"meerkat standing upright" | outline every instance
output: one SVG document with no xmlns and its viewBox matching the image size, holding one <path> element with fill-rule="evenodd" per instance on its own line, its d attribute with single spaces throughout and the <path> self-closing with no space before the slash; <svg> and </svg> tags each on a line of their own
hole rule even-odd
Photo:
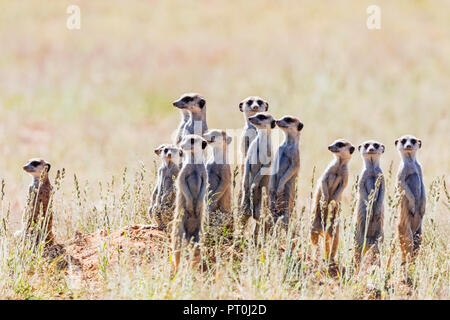
<svg viewBox="0 0 450 320">
<path fill-rule="evenodd" d="M 276 121 L 276 125 L 282 130 L 285 136 L 284 142 L 280 146 L 276 154 L 269 182 L 269 200 L 271 212 L 276 223 L 280 217 L 286 227 L 288 224 L 290 215 L 293 209 L 295 194 L 295 183 L 300 167 L 300 159 L 299 146 L 300 132 L 304 125 L 296 118 L 290 116 L 286 116 Z"/>
<path fill-rule="evenodd" d="M 230 230 L 232 226 L 231 193 L 231 167 L 228 161 L 228 146 L 231 142 L 232 138 L 226 134 L 226 132 L 222 130 L 210 130 L 204 134 L 204 138 L 213 149 L 212 156 L 208 161 L 206 166 L 208 178 L 208 186 L 207 190 L 208 202 L 208 214 L 210 223 L 214 226 L 221 227 L 225 226 Z"/>
<path fill-rule="evenodd" d="M 362 257 L 369 249 L 373 248 L 375 254 L 379 253 L 378 243 L 383 241 L 384 198 L 385 190 L 385 182 L 382 170 L 380 167 L 380 158 L 385 150 L 385 146 L 377 141 L 367 141 L 358 146 L 358 148 L 364 161 L 364 165 L 359 182 L 359 197 L 357 207 L 357 217 L 355 235 L 355 262 L 358 268 Z M 379 181 L 377 186 L 377 180 Z"/>
<path fill-rule="evenodd" d="M 157 155 L 161 158 L 162 163 L 158 171 L 158 177 L 152 196 L 152 202 L 149 208 L 149 215 L 157 224 L 159 229 L 166 229 L 168 223 L 172 221 L 175 207 L 175 180 L 177 177 L 181 167 L 181 159 L 183 152 L 181 149 L 173 145 L 167 144 L 163 144 L 154 150 Z"/>
<path fill-rule="evenodd" d="M 206 102 L 204 98 L 198 94 L 194 93 L 190 93 L 182 95 L 178 100 L 173 102 L 173 105 L 181 110 L 187 110 L 190 116 L 188 122 L 185 124 L 183 132 L 183 137 L 187 135 L 194 134 L 202 136 L 208 129 L 206 121 Z"/>
<path fill-rule="evenodd" d="M 394 141 L 403 162 L 399 166 L 397 179 L 400 189 L 404 194 L 401 203 L 401 210 L 399 218 L 398 227 L 399 240 L 402 253 L 402 262 L 404 263 L 415 258 L 422 241 L 422 222 L 426 206 L 426 197 L 421 165 L 416 158 L 417 150 L 421 148 L 422 141 L 411 135 L 405 135 Z"/>
<path fill-rule="evenodd" d="M 180 145 L 184 153 L 182 167 L 178 175 L 177 182 L 176 207 L 176 218 L 179 223 L 179 227 L 174 229 L 173 238 L 175 261 L 175 267 L 177 268 L 180 257 L 180 246 L 182 240 L 199 242 L 200 236 L 202 218 L 204 207 L 207 182 L 207 174 L 203 157 L 205 148 L 207 147 L 207 141 L 200 136 L 196 135 L 186 135 L 183 139 Z"/>
<path fill-rule="evenodd" d="M 186 109 L 180 109 L 181 120 L 179 125 L 175 139 L 175 144 L 178 145 L 181 141 L 183 137 L 185 127 L 189 121 L 190 117 L 190 114 L 188 110 Z"/>
<path fill-rule="evenodd" d="M 242 209 L 241 226 L 244 228 L 248 220 L 252 215 L 255 220 L 259 220 L 262 204 L 262 190 L 263 186 L 268 192 L 268 186 L 270 174 L 272 159 L 271 131 L 276 125 L 275 121 L 271 115 L 267 113 L 259 113 L 249 118 L 249 120 L 257 129 L 257 136 L 251 143 L 246 157 L 243 181 L 242 182 L 242 188 L 241 211 Z"/>
<path fill-rule="evenodd" d="M 36 237 L 38 242 L 42 240 L 49 244 L 53 243 L 54 237 L 52 230 L 53 215 L 49 204 L 52 190 L 52 186 L 47 175 L 52 165 L 41 159 L 31 159 L 23 168 L 23 170 L 32 176 L 32 182 L 29 187 L 29 203 L 28 208 L 32 210 L 26 213 L 26 218 L 24 222 L 25 235 Z M 41 236 L 45 230 L 45 233 L 42 239 Z"/>
<path fill-rule="evenodd" d="M 314 202 L 313 209 L 314 219 L 312 224 L 311 239 L 314 246 L 318 246 L 319 236 L 324 235 L 325 239 L 325 248 L 326 256 L 333 262 L 337 250 L 339 235 L 339 226 L 337 222 L 333 233 L 335 222 L 339 208 L 339 204 L 344 190 L 348 183 L 348 163 L 355 148 L 350 142 L 340 139 L 332 143 L 328 148 L 333 153 L 335 158 L 329 165 L 319 180 Z"/>
</svg>

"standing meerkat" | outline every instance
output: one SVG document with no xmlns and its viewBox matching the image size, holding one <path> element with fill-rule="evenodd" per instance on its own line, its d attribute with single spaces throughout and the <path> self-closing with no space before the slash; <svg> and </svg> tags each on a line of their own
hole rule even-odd
<svg viewBox="0 0 450 320">
<path fill-rule="evenodd" d="M 180 109 L 180 112 L 181 120 L 178 128 L 177 131 L 175 139 L 175 144 L 178 145 L 181 141 L 182 140 L 185 127 L 189 121 L 190 117 L 190 114 L 188 110 L 186 109 Z"/>
<path fill-rule="evenodd" d="M 276 125 L 284 132 L 284 141 L 280 146 L 275 156 L 273 167 L 273 171 L 269 181 L 269 201 L 271 211 L 275 224 L 280 217 L 286 227 L 288 224 L 290 215 L 293 209 L 295 196 L 295 183 L 300 167 L 300 159 L 299 146 L 300 132 L 304 125 L 296 118 L 291 116 L 286 116 L 276 121 Z"/>
<path fill-rule="evenodd" d="M 314 219 L 312 224 L 311 239 L 314 246 L 318 246 L 319 236 L 325 236 L 325 248 L 326 256 L 333 262 L 337 250 L 339 235 L 339 226 L 336 220 L 335 231 L 333 235 L 333 229 L 339 208 L 339 204 L 344 190 L 348 183 L 348 163 L 355 148 L 351 143 L 343 139 L 339 139 L 332 143 L 328 148 L 334 155 L 334 159 L 329 165 L 319 180 L 314 202 L 313 211 Z"/>
<path fill-rule="evenodd" d="M 170 144 L 163 144 L 154 150 L 157 155 L 161 158 L 162 162 L 158 170 L 158 175 L 156 184 L 152 196 L 152 202 L 148 211 L 150 216 L 157 224 L 158 228 L 162 229 L 166 229 L 168 223 L 170 223 L 173 219 L 175 204 L 175 182 L 181 167 L 181 158 L 184 152 L 179 148 Z"/>
<path fill-rule="evenodd" d="M 177 100 L 173 102 L 173 105 L 181 110 L 187 110 L 189 113 L 189 119 L 185 125 L 182 136 L 193 134 L 202 136 L 208 129 L 206 121 L 206 102 L 204 98 L 198 94 L 194 93 L 188 93 L 183 95 Z M 180 141 L 183 139 L 181 137 Z"/>
<path fill-rule="evenodd" d="M 188 242 L 192 239 L 195 243 L 199 243 L 202 218 L 204 207 L 207 182 L 207 173 L 203 159 L 204 151 L 207 146 L 207 141 L 198 135 L 186 135 L 183 139 L 180 145 L 184 154 L 182 167 L 179 173 L 177 180 L 176 209 L 176 220 L 179 224 L 178 228 L 173 228 L 174 262 L 176 270 L 180 260 L 180 249 L 183 238 Z M 196 248 L 196 255 L 199 253 Z"/>
<path fill-rule="evenodd" d="M 53 215 L 49 204 L 52 190 L 52 186 L 48 177 L 48 173 L 52 165 L 41 159 L 35 158 L 37 159 L 31 159 L 23 168 L 23 170 L 32 176 L 32 182 L 29 187 L 28 208 L 30 211 L 26 212 L 24 222 L 25 235 L 35 237 L 39 243 L 42 240 L 49 244 L 53 243 L 54 237 L 52 230 Z M 45 232 L 44 237 L 41 238 L 42 232 Z"/>
<path fill-rule="evenodd" d="M 402 261 L 404 264 L 407 260 L 415 258 L 422 240 L 422 222 L 426 206 L 426 196 L 421 166 L 416 157 L 417 150 L 421 148 L 422 141 L 411 135 L 405 135 L 395 141 L 395 145 L 403 161 L 399 166 L 397 178 L 399 187 L 404 194 L 401 203 L 401 210 L 398 225 L 398 230 L 400 245 L 402 253 Z"/>
<path fill-rule="evenodd" d="M 383 241 L 384 198 L 385 190 L 385 182 L 382 170 L 380 167 L 380 158 L 385 150 L 385 146 L 379 142 L 375 141 L 367 141 L 358 146 L 364 165 L 359 182 L 359 195 L 357 207 L 357 215 L 355 235 L 355 262 L 358 268 L 362 257 L 369 249 L 373 248 L 375 254 L 379 253 L 378 243 Z"/>
<path fill-rule="evenodd" d="M 242 182 L 242 192 L 241 207 L 242 213 L 241 223 L 244 228 L 250 216 L 259 221 L 262 204 L 262 190 L 263 186 L 268 192 L 268 187 L 272 158 L 271 131 L 276 125 L 274 118 L 269 113 L 259 113 L 249 118 L 249 121 L 257 128 L 257 136 L 251 143 L 246 157 L 243 181 Z"/>
<path fill-rule="evenodd" d="M 204 134 L 204 138 L 213 149 L 212 156 L 208 161 L 206 166 L 208 178 L 207 198 L 208 206 L 207 210 L 210 223 L 214 226 L 221 227 L 225 226 L 230 230 L 232 226 L 231 193 L 231 167 L 228 161 L 228 146 L 231 142 L 232 138 L 226 134 L 226 132 L 222 130 L 210 130 Z"/>
</svg>

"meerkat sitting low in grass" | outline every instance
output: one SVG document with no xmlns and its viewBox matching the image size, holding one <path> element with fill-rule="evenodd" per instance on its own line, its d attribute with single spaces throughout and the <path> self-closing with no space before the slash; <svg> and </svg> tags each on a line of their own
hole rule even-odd
<svg viewBox="0 0 450 320">
<path fill-rule="evenodd" d="M 343 191 L 348 183 L 348 163 L 355 148 L 350 142 L 340 139 L 332 143 L 328 148 L 334 155 L 334 159 L 329 165 L 319 180 L 313 207 L 313 212 L 314 218 L 311 231 L 311 239 L 314 246 L 317 246 L 321 235 L 325 236 L 325 250 L 327 259 L 333 262 L 337 249 L 339 237 L 339 225 L 336 220 L 339 209 L 339 205 Z"/>
<path fill-rule="evenodd" d="M 375 141 L 366 141 L 357 147 L 360 152 L 364 163 L 364 165 L 359 182 L 359 195 L 357 207 L 357 216 L 355 234 L 355 262 L 358 268 L 361 261 L 361 257 L 371 248 L 377 256 L 379 252 L 378 244 L 383 240 L 384 199 L 385 189 L 385 182 L 382 169 L 380 167 L 380 158 L 385 150 L 385 146 L 379 142 Z"/>
<path fill-rule="evenodd" d="M 259 113 L 249 118 L 249 120 L 257 129 L 257 136 L 252 142 L 249 147 L 245 163 L 244 175 L 242 183 L 241 218 L 241 227 L 245 227 L 249 218 L 252 217 L 256 220 L 259 220 L 262 207 L 262 189 L 265 188 L 267 192 L 271 170 L 272 158 L 271 131 L 276 125 L 274 118 L 269 113 Z"/>
<path fill-rule="evenodd" d="M 37 242 L 43 241 L 47 244 L 53 243 L 54 237 L 52 229 L 53 225 L 53 216 L 52 211 L 49 205 L 52 191 L 52 186 L 47 175 L 52 165 L 41 159 L 36 159 L 31 159 L 23 168 L 23 170 L 32 176 L 32 182 L 29 187 L 29 193 L 27 209 L 24 219 L 24 228 L 25 236 L 35 238 Z"/>
<path fill-rule="evenodd" d="M 290 116 L 286 116 L 276 121 L 276 125 L 283 131 L 285 137 L 284 141 L 280 146 L 276 153 L 269 182 L 269 198 L 270 208 L 275 224 L 280 217 L 282 219 L 284 226 L 288 225 L 290 215 L 293 209 L 295 196 L 295 183 L 300 167 L 300 159 L 299 146 L 300 132 L 304 126 L 297 118 Z"/>
<path fill-rule="evenodd" d="M 200 236 L 207 184 L 207 173 L 203 158 L 205 149 L 207 146 L 207 141 L 198 135 L 186 135 L 180 144 L 183 151 L 183 163 L 176 182 L 177 187 L 176 202 L 176 220 L 179 224 L 178 228 L 174 228 L 173 235 L 173 240 L 175 261 L 175 268 L 177 268 L 179 263 L 181 242 L 184 240 L 199 243 Z"/>
<path fill-rule="evenodd" d="M 402 161 L 399 167 L 398 172 L 397 179 L 400 190 L 404 193 L 401 202 L 401 208 L 398 225 L 398 233 L 402 255 L 402 262 L 404 263 L 410 260 L 414 260 L 416 256 L 422 240 L 422 221 L 425 213 L 426 203 L 426 195 L 423 180 L 422 168 L 416 157 L 416 153 L 422 147 L 422 141 L 411 135 L 405 135 L 395 141 L 395 145 L 401 157 Z"/>
<path fill-rule="evenodd" d="M 223 229 L 224 226 L 230 231 L 233 223 L 232 217 L 231 202 L 231 167 L 228 160 L 228 147 L 232 141 L 231 137 L 227 135 L 225 131 L 221 130 L 210 130 L 204 134 L 204 138 L 212 149 L 212 155 L 206 165 L 208 178 L 207 197 L 207 205 L 208 219 L 211 226 L 217 227 Z"/>
<path fill-rule="evenodd" d="M 167 226 L 173 219 L 175 207 L 175 196 L 176 192 L 175 187 L 175 182 L 181 167 L 181 159 L 184 152 L 179 148 L 170 144 L 163 144 L 154 150 L 157 155 L 161 158 L 162 162 L 158 170 L 158 175 L 156 184 L 152 196 L 152 202 L 149 208 L 149 215 L 157 224 L 158 228 L 162 229 L 166 229 Z"/>
</svg>

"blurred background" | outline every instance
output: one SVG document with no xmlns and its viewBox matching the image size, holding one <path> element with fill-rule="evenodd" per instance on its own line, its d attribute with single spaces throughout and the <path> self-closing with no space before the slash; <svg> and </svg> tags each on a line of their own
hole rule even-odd
<svg viewBox="0 0 450 320">
<path fill-rule="evenodd" d="M 5 190 L 13 215 L 19 216 L 24 205 L 29 177 L 20 169 L 30 157 L 41 157 L 52 163 L 53 178 L 57 169 L 66 168 L 69 185 L 73 188 L 73 174 L 77 174 L 79 180 L 93 182 L 110 180 L 112 175 L 120 176 L 124 167 L 137 168 L 142 163 L 152 172 L 156 158 L 153 148 L 168 141 L 179 120 L 179 113 L 170 103 L 185 92 L 200 92 L 206 99 L 209 128 L 237 129 L 243 127 L 243 118 L 237 104 L 248 95 L 259 95 L 270 103 L 270 112 L 277 118 L 289 114 L 299 117 L 304 124 L 301 140 L 300 198 L 309 198 L 313 166 L 321 173 L 332 157 L 325 147 L 336 138 L 345 137 L 356 146 L 367 139 L 377 139 L 386 145 L 386 152 L 382 159 L 382 168 L 387 171 L 392 160 L 395 172 L 400 159 L 394 148 L 394 139 L 409 132 L 424 141 L 419 157 L 423 165 L 426 187 L 437 176 L 447 175 L 449 171 L 450 39 L 450 1 L 364 1 L 360 0 L 288 1 L 187 0 L 141 1 L 135 0 L 97 1 L 65 0 L 45 2 L 35 0 L 21 1 L 0 0 L 0 151 L 2 162 L 0 173 L 6 184 Z M 366 8 L 373 3 L 381 7 L 381 30 L 368 30 Z M 69 30 L 66 26 L 68 5 L 77 4 L 81 10 L 81 30 Z M 352 182 L 361 169 L 362 160 L 356 154 L 350 164 Z M 152 183 L 153 174 L 149 172 L 148 183 Z"/>
</svg>

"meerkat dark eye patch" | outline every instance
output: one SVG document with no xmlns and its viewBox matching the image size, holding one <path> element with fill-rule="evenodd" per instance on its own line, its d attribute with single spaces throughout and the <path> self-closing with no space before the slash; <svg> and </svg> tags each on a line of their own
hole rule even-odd
<svg viewBox="0 0 450 320">
<path fill-rule="evenodd" d="M 164 150 L 164 153 L 168 153 L 168 149 L 166 147 Z"/>
<path fill-rule="evenodd" d="M 365 147 L 363 148 L 368 149 L 370 145 L 368 143 L 363 146 Z"/>
<path fill-rule="evenodd" d="M 253 100 L 248 100 L 247 103 L 248 106 L 251 106 L 253 104 Z"/>
<path fill-rule="evenodd" d="M 29 164 L 32 166 L 36 167 L 40 165 L 40 162 L 38 161 L 33 161 Z"/>
<path fill-rule="evenodd" d="M 402 139 L 401 141 L 401 145 L 402 143 L 403 145 L 408 141 L 406 139 Z"/>
<path fill-rule="evenodd" d="M 256 117 L 260 120 L 265 120 L 266 118 L 267 117 L 263 115 L 259 115 Z"/>
<path fill-rule="evenodd" d="M 187 96 L 185 97 L 183 97 L 182 100 L 184 103 L 188 103 L 194 100 L 192 99 L 194 98 Z"/>
<path fill-rule="evenodd" d="M 417 140 L 415 139 L 411 139 L 411 144 L 414 145 L 416 144 Z"/>
<path fill-rule="evenodd" d="M 263 103 L 263 101 L 261 100 L 257 100 L 257 103 L 260 107 Z"/>
<path fill-rule="evenodd" d="M 294 120 L 293 119 L 288 117 L 289 118 L 285 118 L 285 121 L 288 123 L 292 123 Z"/>
<path fill-rule="evenodd" d="M 375 149 L 377 149 L 381 146 L 379 144 L 375 143 L 374 146 Z"/>
<path fill-rule="evenodd" d="M 339 149 L 340 148 L 344 147 L 344 143 L 340 142 L 336 143 L 336 145 Z"/>
</svg>

